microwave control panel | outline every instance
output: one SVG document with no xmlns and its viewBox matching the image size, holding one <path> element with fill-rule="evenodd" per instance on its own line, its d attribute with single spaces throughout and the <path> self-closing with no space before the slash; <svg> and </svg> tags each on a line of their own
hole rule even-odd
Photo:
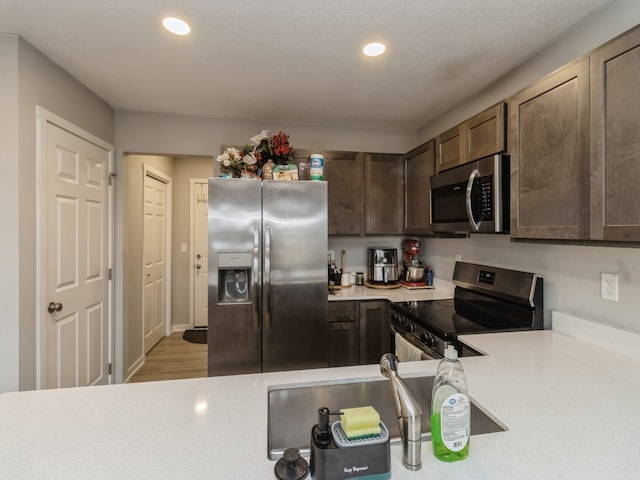
<svg viewBox="0 0 640 480">
<path fill-rule="evenodd" d="M 479 178 L 479 186 L 480 188 L 478 202 L 478 215 L 477 217 L 479 221 L 493 221 L 493 175 L 487 175 Z"/>
</svg>

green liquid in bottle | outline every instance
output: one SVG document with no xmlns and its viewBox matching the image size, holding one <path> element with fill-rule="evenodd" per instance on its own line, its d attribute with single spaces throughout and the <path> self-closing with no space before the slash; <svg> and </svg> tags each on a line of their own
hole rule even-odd
<svg viewBox="0 0 640 480">
<path fill-rule="evenodd" d="M 463 449 L 457 452 L 452 451 L 446 446 L 442 440 L 441 431 L 441 423 L 440 413 L 433 413 L 431 417 L 431 435 L 434 454 L 440 461 L 451 462 L 466 459 L 468 455 L 470 441 L 467 442 Z"/>
</svg>

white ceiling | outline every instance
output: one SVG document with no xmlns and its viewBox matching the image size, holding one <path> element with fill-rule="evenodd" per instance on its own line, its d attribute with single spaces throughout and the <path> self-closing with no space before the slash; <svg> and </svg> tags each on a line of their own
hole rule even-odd
<svg viewBox="0 0 640 480">
<path fill-rule="evenodd" d="M 371 127 L 414 131 L 470 95 L 474 94 L 605 4 L 606 0 L 151 0 L 0 0 L 0 32 L 19 34 L 103 98 L 115 109 L 186 114 L 267 121 L 314 123 Z M 162 29 L 161 20 L 166 16 L 180 16 L 192 25 L 192 35 L 177 38 Z M 370 40 L 387 43 L 387 54 L 377 58 L 365 58 L 360 51 Z"/>
</svg>

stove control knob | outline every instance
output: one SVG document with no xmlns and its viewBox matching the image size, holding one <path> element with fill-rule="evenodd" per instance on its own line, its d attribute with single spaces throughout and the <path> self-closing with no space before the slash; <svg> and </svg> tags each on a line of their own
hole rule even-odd
<svg viewBox="0 0 640 480">
<path fill-rule="evenodd" d="M 409 333 L 414 333 L 416 329 L 415 325 L 411 323 L 410 323 L 406 325 L 405 330 Z"/>
<path fill-rule="evenodd" d="M 426 333 L 422 333 L 420 337 L 421 342 L 425 344 L 426 346 L 431 347 L 435 347 L 436 345 L 436 338 L 431 335 L 427 335 Z"/>
</svg>

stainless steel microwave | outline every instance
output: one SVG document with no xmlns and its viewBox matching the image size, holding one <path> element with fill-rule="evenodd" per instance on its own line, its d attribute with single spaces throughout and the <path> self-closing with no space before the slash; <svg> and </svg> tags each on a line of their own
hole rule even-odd
<svg viewBox="0 0 640 480">
<path fill-rule="evenodd" d="M 430 189 L 431 205 L 430 220 L 434 232 L 456 232 L 509 233 L 509 199 L 510 195 L 509 184 L 509 156 L 499 154 L 457 167 L 432 176 Z"/>
</svg>

